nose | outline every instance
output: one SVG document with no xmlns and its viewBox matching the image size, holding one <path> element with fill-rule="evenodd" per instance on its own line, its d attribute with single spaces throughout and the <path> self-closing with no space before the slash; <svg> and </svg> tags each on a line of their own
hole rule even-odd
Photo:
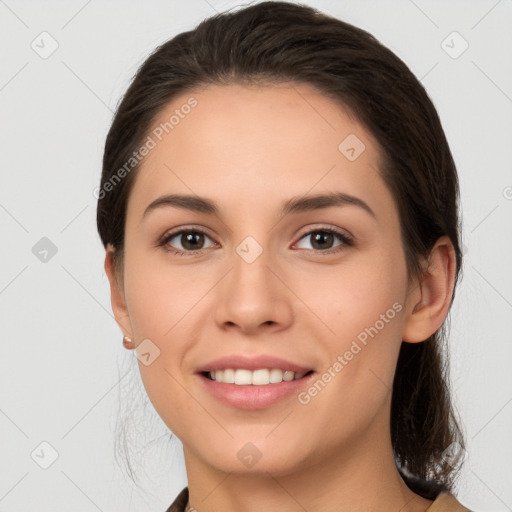
<svg viewBox="0 0 512 512">
<path fill-rule="evenodd" d="M 214 318 L 217 324 L 222 330 L 237 330 L 245 334 L 255 334 L 259 331 L 274 332 L 285 329 L 290 325 L 293 319 L 293 310 L 292 305 L 293 293 L 288 287 L 285 273 L 268 256 L 265 250 L 256 260 L 250 263 L 246 261 L 235 252 L 231 261 L 231 269 L 218 286 Z"/>
</svg>

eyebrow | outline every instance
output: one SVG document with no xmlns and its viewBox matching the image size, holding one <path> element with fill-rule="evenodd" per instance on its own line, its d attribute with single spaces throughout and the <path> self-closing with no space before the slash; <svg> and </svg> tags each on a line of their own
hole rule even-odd
<svg viewBox="0 0 512 512">
<path fill-rule="evenodd" d="M 298 213 L 338 206 L 355 206 L 360 208 L 375 218 L 377 217 L 368 204 L 361 199 L 354 196 L 339 192 L 335 193 L 296 197 L 290 199 L 283 203 L 281 210 L 282 215 L 294 213 Z M 219 216 L 220 209 L 216 202 L 210 199 L 192 195 L 186 195 L 170 194 L 158 198 L 148 205 L 143 214 L 143 218 L 149 213 L 154 210 L 165 207 L 173 207 L 206 214 Z"/>
</svg>

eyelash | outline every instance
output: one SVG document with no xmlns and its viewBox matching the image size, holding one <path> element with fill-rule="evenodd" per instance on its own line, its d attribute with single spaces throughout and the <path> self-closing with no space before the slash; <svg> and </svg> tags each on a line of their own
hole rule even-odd
<svg viewBox="0 0 512 512">
<path fill-rule="evenodd" d="M 331 228 L 317 228 L 304 233 L 299 239 L 300 240 L 315 233 L 327 233 L 336 236 L 342 243 L 335 247 L 326 250 L 304 249 L 307 251 L 311 251 L 317 254 L 324 255 L 329 255 L 341 252 L 343 250 L 354 245 L 354 241 L 352 237 L 347 234 Z M 167 252 L 179 256 L 193 256 L 201 253 L 204 249 L 193 251 L 184 251 L 173 248 L 169 248 L 168 242 L 179 235 L 194 233 L 199 233 L 210 238 L 208 234 L 204 230 L 197 228 L 189 229 L 183 229 L 166 235 L 156 244 Z"/>
</svg>

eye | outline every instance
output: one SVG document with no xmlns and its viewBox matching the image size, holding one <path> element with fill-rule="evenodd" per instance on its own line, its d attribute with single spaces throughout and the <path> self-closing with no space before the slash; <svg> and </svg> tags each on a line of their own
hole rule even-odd
<svg viewBox="0 0 512 512">
<path fill-rule="evenodd" d="M 329 254 L 343 250 L 344 246 L 353 246 L 353 239 L 346 234 L 333 229 L 316 229 L 308 232 L 300 238 L 299 245 L 302 240 L 307 241 L 309 238 L 311 247 L 299 247 L 299 248 L 311 250 L 317 252 L 321 252 L 325 254 Z M 336 240 L 340 241 L 336 244 Z"/>
<path fill-rule="evenodd" d="M 165 235 L 158 245 L 162 247 L 167 251 L 176 255 L 187 256 L 198 254 L 205 249 L 218 246 L 203 230 L 195 228 L 196 229 L 184 229 Z M 325 255 L 341 251 L 347 246 L 353 246 L 353 240 L 349 235 L 333 229 L 321 228 L 306 232 L 300 239 L 296 246 L 302 249 L 310 250 Z M 309 237 L 311 247 L 304 247 L 303 243 L 307 241 Z"/>
<path fill-rule="evenodd" d="M 166 235 L 161 241 L 159 245 L 164 247 L 164 249 L 175 254 L 186 255 L 195 254 L 208 247 L 215 247 L 216 245 L 204 231 L 197 229 L 189 229 L 187 230 L 183 230 Z M 206 246 L 205 245 L 205 240 L 210 240 L 211 244 Z"/>
</svg>

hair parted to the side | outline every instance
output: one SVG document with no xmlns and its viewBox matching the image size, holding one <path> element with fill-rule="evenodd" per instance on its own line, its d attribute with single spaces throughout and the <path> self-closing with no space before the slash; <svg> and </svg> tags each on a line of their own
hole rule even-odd
<svg viewBox="0 0 512 512">
<path fill-rule="evenodd" d="M 436 110 L 422 85 L 403 62 L 369 33 L 307 6 L 283 2 L 263 2 L 238 10 L 219 14 L 205 20 L 194 30 L 182 33 L 158 47 L 143 63 L 119 105 L 106 140 L 100 190 L 141 145 L 157 115 L 176 96 L 204 85 L 241 83 L 266 84 L 291 82 L 309 84 L 347 109 L 363 124 L 379 143 L 381 151 L 380 171 L 398 206 L 404 251 L 410 276 L 418 276 L 421 263 L 441 236 L 447 235 L 454 245 L 456 257 L 456 285 L 460 275 L 462 260 L 458 206 L 459 194 L 456 168 Z M 402 343 L 394 380 L 391 410 L 391 437 L 397 465 L 409 487 L 425 497 L 435 497 L 441 489 L 452 490 L 459 468 L 444 453 L 449 446 L 464 450 L 463 434 L 458 422 L 450 394 L 448 362 L 443 353 L 446 336 L 444 327 L 422 343 Z M 137 165 L 111 190 L 98 196 L 97 225 L 104 247 L 111 243 L 115 250 L 116 267 L 121 277 L 127 202 L 137 170 Z"/>
</svg>

